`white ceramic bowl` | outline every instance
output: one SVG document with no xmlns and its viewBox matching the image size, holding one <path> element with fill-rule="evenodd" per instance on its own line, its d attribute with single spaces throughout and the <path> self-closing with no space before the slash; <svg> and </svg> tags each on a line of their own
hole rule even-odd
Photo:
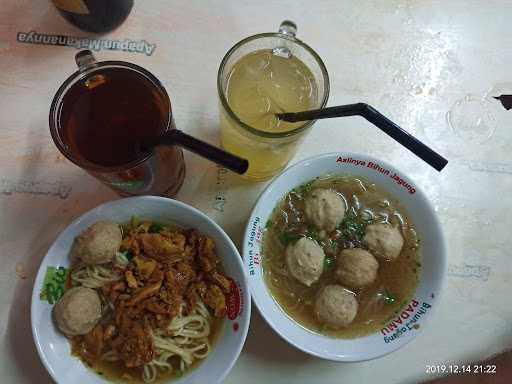
<svg viewBox="0 0 512 384">
<path fill-rule="evenodd" d="M 107 381 L 86 367 L 81 361 L 70 354 L 70 346 L 67 340 L 57 329 L 52 320 L 52 307 L 48 302 L 40 300 L 40 292 L 43 286 L 44 276 L 49 266 L 69 266 L 69 251 L 75 237 L 91 224 L 99 220 L 106 219 L 121 223 L 129 221 L 132 215 L 164 222 L 170 222 L 186 228 L 194 228 L 213 238 L 226 275 L 232 278 L 238 287 L 239 295 L 230 295 L 228 312 L 229 316 L 224 322 L 224 328 L 211 353 L 200 365 L 182 378 L 171 382 L 176 384 L 195 383 L 220 383 L 232 368 L 240 353 L 247 335 L 250 319 L 251 301 L 241 258 L 236 248 L 230 239 L 218 225 L 200 211 L 183 203 L 166 198 L 145 196 L 122 199 L 106 203 L 84 214 L 68 226 L 59 236 L 49 250 L 41 265 L 36 278 L 32 296 L 31 313 L 32 330 L 38 352 L 43 363 L 53 378 L 58 383 L 82 383 L 99 384 Z"/>
<path fill-rule="evenodd" d="M 443 235 L 434 211 L 427 198 L 409 178 L 387 163 L 369 156 L 349 153 L 332 153 L 305 160 L 289 168 L 274 180 L 261 195 L 251 214 L 244 237 L 243 255 L 245 267 L 249 277 L 249 285 L 253 299 L 262 315 L 273 329 L 288 342 L 303 351 L 321 358 L 337 361 L 361 361 L 380 357 L 401 347 L 413 339 L 424 326 L 437 304 L 442 287 L 446 268 L 446 253 Z M 353 339 L 339 339 L 327 337 L 306 329 L 291 319 L 274 300 L 264 282 L 261 268 L 262 252 L 262 237 L 266 223 L 276 205 L 291 189 L 319 176 L 328 174 L 348 174 L 365 177 L 373 181 L 399 199 L 405 206 L 418 232 L 421 242 L 421 257 L 422 267 L 418 286 L 411 302 L 379 332 Z M 371 166 L 376 163 L 383 172 Z M 392 176 L 395 175 L 402 180 L 402 184 Z"/>
</svg>

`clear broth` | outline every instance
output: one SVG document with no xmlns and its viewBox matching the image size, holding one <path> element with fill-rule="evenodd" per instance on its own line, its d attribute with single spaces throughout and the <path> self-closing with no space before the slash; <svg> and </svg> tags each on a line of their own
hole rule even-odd
<svg viewBox="0 0 512 384">
<path fill-rule="evenodd" d="M 309 330 L 337 338 L 351 338 L 363 336 L 380 330 L 411 298 L 417 285 L 421 267 L 418 236 L 406 211 L 397 199 L 378 186 L 360 177 L 344 176 L 337 175 L 318 178 L 291 191 L 279 202 L 267 223 L 263 241 L 262 267 L 265 282 L 272 296 L 288 316 Z M 365 248 L 358 231 L 364 230 L 365 224 L 384 222 L 401 226 L 404 245 L 398 258 L 393 261 L 379 260 L 379 269 L 376 281 L 369 286 L 359 289 L 350 289 L 356 296 L 359 306 L 357 316 L 348 327 L 337 330 L 331 329 L 316 318 L 314 311 L 314 302 L 319 291 L 328 284 L 339 284 L 334 275 L 336 256 L 342 249 L 356 247 Z M 324 249 L 331 267 L 326 266 L 320 280 L 308 287 L 300 283 L 288 273 L 285 260 L 286 242 L 299 236 L 307 236 L 316 239 Z M 324 235 L 316 233 L 306 222 L 304 212 L 304 199 L 310 190 L 316 188 L 329 188 L 340 194 L 346 202 L 347 210 L 343 225 L 331 233 Z"/>
</svg>

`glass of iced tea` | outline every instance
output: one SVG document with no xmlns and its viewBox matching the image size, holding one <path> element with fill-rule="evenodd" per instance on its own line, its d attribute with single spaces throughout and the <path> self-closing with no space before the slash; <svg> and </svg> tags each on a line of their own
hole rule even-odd
<svg viewBox="0 0 512 384">
<path fill-rule="evenodd" d="M 265 33 L 251 36 L 239 42 L 227 52 L 222 61 L 218 72 L 217 85 L 220 102 L 220 120 L 221 142 L 224 149 L 249 160 L 249 168 L 243 177 L 255 180 L 263 180 L 273 176 L 283 169 L 294 155 L 299 144 L 315 121 L 291 123 L 278 120 L 274 114 L 282 112 L 294 112 L 325 107 L 329 93 L 329 76 L 324 64 L 317 53 L 307 45 L 295 37 L 296 27 L 293 22 L 285 21 L 281 24 L 278 33 Z"/>
<path fill-rule="evenodd" d="M 58 149 L 71 161 L 118 192 L 122 195 L 175 195 L 183 183 L 185 172 L 185 167 L 182 149 L 176 146 L 158 146 L 152 149 L 147 149 L 140 143 L 153 142 L 164 132 L 175 129 L 170 100 L 163 86 L 156 77 L 143 68 L 134 64 L 120 61 L 107 61 L 97 62 L 90 51 L 81 51 L 75 56 L 79 70 L 69 77 L 58 90 L 52 102 L 49 120 L 51 135 Z"/>
</svg>

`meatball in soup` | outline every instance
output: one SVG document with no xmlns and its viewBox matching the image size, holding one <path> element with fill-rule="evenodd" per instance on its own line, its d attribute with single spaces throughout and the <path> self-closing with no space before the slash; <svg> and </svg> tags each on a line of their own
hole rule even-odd
<svg viewBox="0 0 512 384">
<path fill-rule="evenodd" d="M 403 205 L 387 191 L 369 180 L 349 175 L 328 175 L 314 179 L 288 192 L 277 205 L 267 223 L 263 239 L 262 267 L 265 282 L 274 299 L 286 314 L 307 329 L 332 337 L 345 338 L 359 337 L 378 331 L 412 298 L 418 282 L 421 267 L 420 258 L 419 240 L 415 227 Z"/>
</svg>

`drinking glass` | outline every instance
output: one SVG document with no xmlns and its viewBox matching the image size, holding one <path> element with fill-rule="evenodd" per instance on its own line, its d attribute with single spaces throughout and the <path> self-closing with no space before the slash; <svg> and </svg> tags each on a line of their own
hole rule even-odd
<svg viewBox="0 0 512 384">
<path fill-rule="evenodd" d="M 184 180 L 185 174 L 185 165 L 182 149 L 176 146 L 158 146 L 150 150 L 141 152 L 140 156 L 120 165 L 108 166 L 90 160 L 77 150 L 73 142 L 73 132 L 65 132 L 71 128 L 65 127 L 63 116 L 70 89 L 78 82 L 99 79 L 105 76 L 113 71 L 133 71 L 134 76 L 141 76 L 146 83 L 150 84 L 150 91 L 153 97 L 146 102 L 157 104 L 156 108 L 162 112 L 161 133 L 175 129 L 170 100 L 166 91 L 158 79 L 144 68 L 131 63 L 120 61 L 97 61 L 89 50 L 79 52 L 76 56 L 76 62 L 79 69 L 66 80 L 57 91 L 51 106 L 49 121 L 51 135 L 56 146 L 65 157 L 122 195 L 159 195 L 174 196 L 180 188 Z M 142 116 L 147 112 L 142 106 L 132 103 L 128 107 L 135 110 Z M 114 134 L 119 136 L 119 140 L 125 140 L 126 131 L 120 129 Z M 125 116 L 102 116 L 103 119 L 123 119 Z M 119 100 L 110 100 L 109 103 L 119 103 Z M 124 95 L 126 99 L 130 100 L 130 95 Z M 79 119 L 78 115 L 70 118 Z M 94 108 L 94 104 L 88 107 Z"/>
<path fill-rule="evenodd" d="M 278 33 L 263 33 L 248 37 L 240 41 L 227 52 L 220 65 L 217 80 L 217 86 L 219 98 L 219 108 L 221 143 L 224 149 L 249 160 L 249 169 L 242 177 L 254 180 L 266 180 L 283 170 L 295 153 L 300 143 L 316 121 L 307 121 L 291 130 L 275 132 L 258 129 L 245 123 L 233 110 L 227 95 L 231 73 L 233 68 L 239 60 L 250 54 L 259 50 L 269 50 L 274 54 L 284 57 L 295 56 L 309 69 L 314 78 L 316 90 L 316 96 L 309 109 L 321 108 L 326 105 L 329 93 L 329 76 L 324 64 L 318 54 L 310 47 L 296 37 L 296 25 L 288 20 L 281 24 Z"/>
</svg>

